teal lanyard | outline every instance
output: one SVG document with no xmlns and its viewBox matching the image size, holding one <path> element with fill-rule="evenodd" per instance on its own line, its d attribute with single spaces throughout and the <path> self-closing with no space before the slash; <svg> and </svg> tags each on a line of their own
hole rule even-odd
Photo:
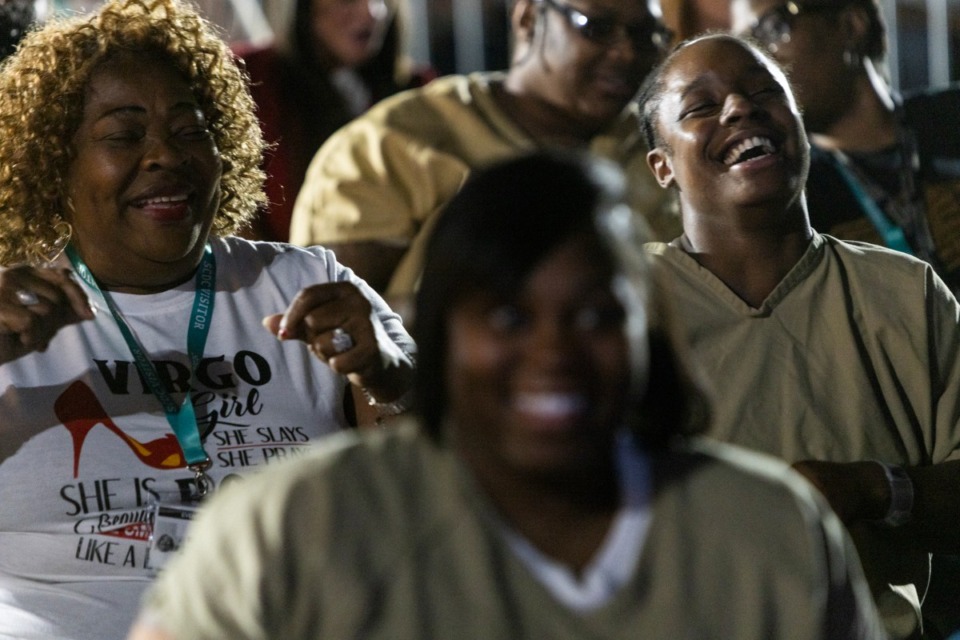
<svg viewBox="0 0 960 640">
<path fill-rule="evenodd" d="M 891 221 L 881 209 L 874 199 L 867 194 L 857 178 L 847 164 L 846 158 L 832 153 L 827 153 L 833 161 L 839 173 L 864 210 L 876 230 L 880 235 L 887 247 L 914 256 L 914 252 L 910 246 L 902 229 Z"/>
<path fill-rule="evenodd" d="M 135 361 L 137 367 L 151 391 L 160 402 L 185 456 L 188 467 L 197 474 L 200 495 L 206 494 L 212 485 L 204 472 L 210 467 L 211 462 L 202 445 L 191 393 L 189 389 L 179 408 L 161 381 L 155 367 L 108 292 L 101 290 L 94 276 L 72 245 L 67 245 L 66 253 L 78 275 L 101 297 L 110 311 Z M 196 289 L 187 337 L 187 348 L 191 366 L 191 381 L 203 354 L 210 328 L 215 296 L 216 262 L 211 246 L 207 243 L 195 279 Z"/>
</svg>

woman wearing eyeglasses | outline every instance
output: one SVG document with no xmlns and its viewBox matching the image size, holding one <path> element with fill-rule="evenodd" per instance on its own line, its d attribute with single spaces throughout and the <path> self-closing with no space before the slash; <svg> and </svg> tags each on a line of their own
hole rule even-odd
<svg viewBox="0 0 960 640">
<path fill-rule="evenodd" d="M 632 182 L 633 206 L 647 214 L 658 236 L 666 238 L 679 234 L 679 221 L 643 167 L 646 148 L 637 131 L 637 118 L 631 101 L 645 75 L 660 58 L 671 37 L 661 22 L 658 0 L 517 0 L 511 16 L 514 44 L 510 70 L 448 77 L 382 102 L 332 136 L 313 159 L 294 209 L 290 240 L 299 245 L 321 244 L 333 249 L 341 261 L 394 302 L 411 296 L 421 271 L 422 250 L 438 211 L 456 192 L 472 169 L 540 147 L 586 148 L 625 167 Z"/>
<path fill-rule="evenodd" d="M 885 26 L 876 0 L 819 0 L 815 1 L 732 0 L 732 29 L 758 39 L 789 70 L 813 147 L 807 193 L 811 223 L 817 229 L 843 239 L 868 241 L 914 255 L 931 263 L 955 293 L 960 291 L 960 197 L 960 134 L 955 124 L 960 108 L 960 89 L 933 91 L 901 98 L 892 91 L 886 76 Z"/>
</svg>

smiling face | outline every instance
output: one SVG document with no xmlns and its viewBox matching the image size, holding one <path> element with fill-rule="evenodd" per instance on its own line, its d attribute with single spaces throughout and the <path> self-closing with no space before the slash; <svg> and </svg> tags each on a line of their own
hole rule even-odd
<svg viewBox="0 0 960 640">
<path fill-rule="evenodd" d="M 362 65 L 375 56 L 382 46 L 390 16 L 390 11 L 385 0 L 313 0 L 312 11 L 312 31 L 314 37 L 319 44 L 321 59 L 329 58 L 333 68 L 341 67 L 352 68 Z"/>
<path fill-rule="evenodd" d="M 199 262 L 220 198 L 219 184 L 222 168 L 219 152 L 188 84 L 172 65 L 149 53 L 122 53 L 110 59 L 95 71 L 87 88 L 82 121 L 71 142 L 75 154 L 67 174 L 68 217 L 74 231 L 72 241 L 96 277 L 107 288 L 137 292 L 154 290 L 189 277 Z"/>
<path fill-rule="evenodd" d="M 677 51 L 662 74 L 662 97 L 654 122 L 662 144 L 648 154 L 648 162 L 662 186 L 677 185 L 686 219 L 690 213 L 707 215 L 724 210 L 724 205 L 769 208 L 787 207 L 800 200 L 809 163 L 808 146 L 798 111 L 785 77 L 769 60 L 743 42 L 724 36 L 713 36 L 698 40 Z"/>
<path fill-rule="evenodd" d="M 517 477 L 564 478 L 610 462 L 612 434 L 622 423 L 630 377 L 628 349 L 624 329 L 624 309 L 612 292 L 610 258 L 598 247 L 596 239 L 579 236 L 560 245 L 533 269 L 515 296 L 505 300 L 484 293 L 469 296 L 452 310 L 448 322 L 448 346 L 445 367 L 453 441 L 479 477 Z"/>
<path fill-rule="evenodd" d="M 626 35 L 627 30 L 652 37 L 655 29 L 662 29 L 658 3 L 645 0 L 557 0 L 553 3 L 545 1 L 540 3 L 524 2 L 527 12 L 516 27 L 518 44 L 513 73 L 520 72 L 526 89 L 588 128 L 602 128 L 618 115 L 635 95 L 643 79 L 661 57 L 661 51 L 649 44 L 650 38 L 642 37 L 643 47 L 634 46 Z M 589 19 L 615 24 L 616 35 L 611 43 L 600 42 L 587 36 L 585 31 L 578 31 L 563 11 L 574 10 Z"/>
</svg>

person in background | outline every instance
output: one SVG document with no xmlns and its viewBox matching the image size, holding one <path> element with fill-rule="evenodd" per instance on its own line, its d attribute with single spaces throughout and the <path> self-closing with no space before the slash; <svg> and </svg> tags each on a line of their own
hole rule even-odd
<svg viewBox="0 0 960 640">
<path fill-rule="evenodd" d="M 730 35 L 708 35 L 679 46 L 640 93 L 650 166 L 662 186 L 678 191 L 685 234 L 669 244 L 655 243 L 647 247 L 663 274 L 691 342 L 692 352 L 715 392 L 711 436 L 779 456 L 794 464 L 825 496 L 854 536 L 865 572 L 893 637 L 905 637 L 919 629 L 919 607 L 928 581 L 928 552 L 960 550 L 960 493 L 955 491 L 960 475 L 960 304 L 928 263 L 868 243 L 848 243 L 816 232 L 809 225 L 803 191 L 809 164 L 809 149 L 799 110 L 782 69 L 759 47 Z"/>
<path fill-rule="evenodd" d="M 260 47 L 238 46 L 236 50 L 243 60 L 251 81 L 251 89 L 268 149 L 265 162 L 267 202 L 244 235 L 271 241 L 288 241 L 293 205 L 310 161 L 319 147 L 332 133 L 381 99 L 405 89 L 424 84 L 434 77 L 429 68 L 416 68 L 404 52 L 406 0 L 273 0 L 264 7 L 276 34 L 271 45 Z"/>
<path fill-rule="evenodd" d="M 130 636 L 130 640 L 305 638 L 551 638 L 556 640 L 725 637 L 741 640 L 881 638 L 882 632 L 851 545 L 839 522 L 813 490 L 781 461 L 694 438 L 706 425 L 708 411 L 686 365 L 661 293 L 653 291 L 640 244 L 648 237 L 627 204 L 626 180 L 614 165 L 594 158 L 540 153 L 508 160 L 474 172 L 443 213 L 428 244 L 414 331 L 420 347 L 412 420 L 387 432 L 339 436 L 315 455 L 244 481 L 245 490 L 226 490 L 210 504 L 180 557 L 160 576 Z M 627 236 L 621 260 L 608 243 L 610 236 Z"/>
<path fill-rule="evenodd" d="M 644 76 L 660 58 L 671 37 L 661 22 L 658 0 L 516 0 L 511 16 L 514 49 L 509 71 L 446 77 L 383 102 L 333 135 L 315 156 L 295 206 L 290 241 L 302 245 L 323 244 L 392 302 L 405 308 L 417 285 L 422 266 L 422 251 L 437 215 L 473 169 L 541 147 L 583 148 L 611 159 L 627 170 L 632 204 L 647 215 L 658 237 L 671 238 L 680 230 L 671 200 L 659 191 L 642 165 L 646 149 L 638 133 L 635 107 L 632 100 Z"/>
<path fill-rule="evenodd" d="M 812 227 L 840 238 L 872 242 L 914 255 L 932 264 L 956 295 L 960 290 L 960 168 L 960 137 L 952 124 L 960 110 L 960 87 L 919 92 L 901 99 L 888 83 L 886 30 L 877 0 L 790 1 L 774 0 L 733 0 L 731 7 L 732 29 L 759 40 L 786 68 L 795 87 L 813 148 L 807 194 Z"/>
<path fill-rule="evenodd" d="M 379 412 L 391 412 L 412 383 L 412 340 L 381 298 L 324 250 L 242 240 L 229 235 L 252 216 L 263 197 L 261 164 L 263 144 L 244 76 L 215 29 L 190 7 L 173 0 L 116 0 L 85 17 L 52 19 L 28 35 L 0 69 L 0 310 L 0 636 L 28 640 L 89 640 L 121 637 L 129 629 L 141 592 L 182 535 L 157 535 L 162 516 L 191 514 L 209 490 L 262 467 L 301 454 L 320 438 L 356 423 L 373 424 Z"/>
</svg>

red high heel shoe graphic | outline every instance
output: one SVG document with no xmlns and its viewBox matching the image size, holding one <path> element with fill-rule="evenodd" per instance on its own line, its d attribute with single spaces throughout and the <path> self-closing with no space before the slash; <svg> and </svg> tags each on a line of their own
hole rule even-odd
<svg viewBox="0 0 960 640">
<path fill-rule="evenodd" d="M 75 381 L 56 400 L 54 407 L 57 416 L 72 436 L 74 456 L 74 479 L 78 476 L 79 460 L 84 441 L 91 429 L 100 423 L 123 440 L 143 463 L 158 469 L 172 469 L 186 466 L 182 451 L 174 435 L 170 432 L 163 437 L 144 443 L 138 441 L 122 431 L 111 419 L 91 389 L 83 381 Z"/>
</svg>

